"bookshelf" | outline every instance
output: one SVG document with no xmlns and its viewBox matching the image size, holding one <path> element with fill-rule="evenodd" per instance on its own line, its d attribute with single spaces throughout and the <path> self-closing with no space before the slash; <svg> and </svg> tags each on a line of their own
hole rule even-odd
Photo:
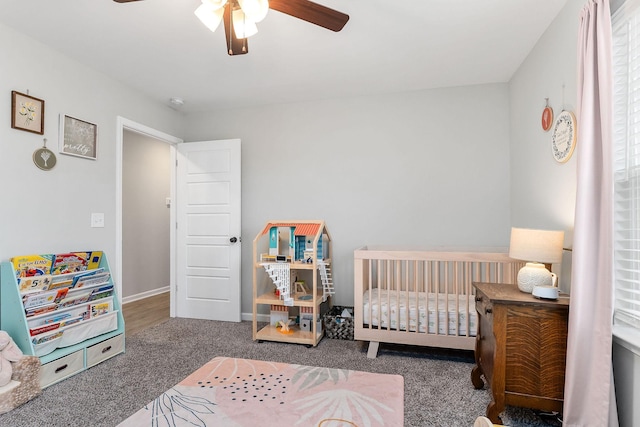
<svg viewBox="0 0 640 427">
<path fill-rule="evenodd" d="M 329 308 L 334 290 L 331 275 L 331 238 L 324 221 L 313 220 L 297 221 L 269 221 L 255 238 L 253 244 L 253 341 L 274 341 L 316 346 L 324 334 L 321 317 L 323 307 Z M 286 318 L 297 318 L 300 322 L 291 325 L 289 333 L 283 333 L 280 327 L 273 323 L 273 319 L 278 315 L 282 316 L 283 311 Z M 270 313 L 268 325 L 259 325 L 258 318 L 268 309 Z M 304 282 L 305 292 L 296 292 L 294 277 Z"/>
<path fill-rule="evenodd" d="M 68 292 L 54 310 L 27 317 L 25 307 L 13 264 L 8 261 L 0 263 L 0 328 L 8 333 L 24 354 L 38 356 L 41 362 L 40 385 L 44 388 L 63 380 L 125 351 L 124 320 L 106 255 L 103 253 L 97 268 L 109 273 L 108 278 Z M 46 329 L 46 325 L 55 325 L 58 321 L 62 322 L 53 329 L 31 337 L 31 332 L 37 332 L 38 328 Z M 59 280 L 70 279 L 77 275 L 88 271 L 51 276 Z M 49 336 L 54 337 L 39 344 L 34 344 L 33 338 Z M 82 301 L 89 291 L 94 299 Z"/>
</svg>

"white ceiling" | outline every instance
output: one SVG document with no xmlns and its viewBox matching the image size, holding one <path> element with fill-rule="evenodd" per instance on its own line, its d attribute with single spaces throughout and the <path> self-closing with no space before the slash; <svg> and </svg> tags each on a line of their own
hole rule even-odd
<svg viewBox="0 0 640 427">
<path fill-rule="evenodd" d="M 201 0 L 150 0 L 121 4 L 108 0 L 1 0 L 0 22 L 44 43 L 72 58 L 112 77 L 167 105 L 171 97 L 184 98 L 184 112 L 204 111 L 300 101 L 508 81 L 540 37 L 565 4 L 565 0 L 316 0 L 321 4 L 348 14 L 351 18 L 342 31 L 336 33 L 272 10 L 258 26 L 260 32 L 249 39 L 249 54 L 228 57 L 222 26 L 213 34 L 192 14 Z"/>
</svg>

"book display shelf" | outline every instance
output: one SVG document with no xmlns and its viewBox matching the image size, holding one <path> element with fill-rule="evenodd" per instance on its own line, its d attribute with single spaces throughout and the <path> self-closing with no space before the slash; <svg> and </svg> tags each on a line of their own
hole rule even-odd
<svg viewBox="0 0 640 427">
<path fill-rule="evenodd" d="M 24 354 L 38 356 L 42 365 L 40 372 L 40 386 L 44 388 L 89 368 L 111 357 L 124 352 L 125 348 L 124 320 L 106 256 L 100 251 L 50 255 L 32 255 L 13 258 L 0 264 L 0 328 L 8 333 Z"/>
</svg>

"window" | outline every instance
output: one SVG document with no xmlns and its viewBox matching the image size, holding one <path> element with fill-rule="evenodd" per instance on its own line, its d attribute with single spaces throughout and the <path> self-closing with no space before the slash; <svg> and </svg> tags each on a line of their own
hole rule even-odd
<svg viewBox="0 0 640 427">
<path fill-rule="evenodd" d="M 613 57 L 614 91 L 614 251 L 615 302 L 614 323 L 629 326 L 640 330 L 640 7 L 632 10 L 616 13 L 613 18 Z"/>
</svg>

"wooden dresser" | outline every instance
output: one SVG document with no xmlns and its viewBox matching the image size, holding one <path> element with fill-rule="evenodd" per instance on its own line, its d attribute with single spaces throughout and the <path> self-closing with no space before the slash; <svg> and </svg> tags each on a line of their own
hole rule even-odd
<svg viewBox="0 0 640 427">
<path fill-rule="evenodd" d="M 484 387 L 482 376 L 488 381 L 492 394 L 492 400 L 487 408 L 486 415 L 492 422 L 502 424 L 499 415 L 507 405 L 518 406 L 550 411 L 562 411 L 565 374 L 565 366 L 569 304 L 569 297 L 562 294 L 558 301 L 541 300 L 519 290 L 515 284 L 473 283 L 476 290 L 476 307 L 479 317 L 475 351 L 476 366 L 472 370 L 471 379 L 475 389 Z"/>
</svg>

